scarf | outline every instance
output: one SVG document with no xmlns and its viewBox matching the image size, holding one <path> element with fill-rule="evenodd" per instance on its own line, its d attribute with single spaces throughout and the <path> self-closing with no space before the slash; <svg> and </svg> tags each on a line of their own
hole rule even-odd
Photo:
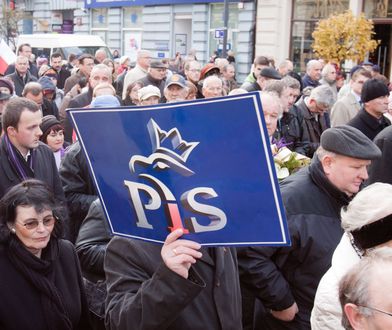
<svg viewBox="0 0 392 330">
<path fill-rule="evenodd" d="M 348 196 L 348 195 L 341 191 L 329 181 L 325 174 L 321 163 L 318 158 L 316 154 L 315 154 L 312 160 L 312 162 L 309 168 L 310 175 L 315 184 L 322 190 L 334 201 L 335 201 L 334 205 L 337 206 L 337 213 L 340 219 L 340 209 L 344 206 L 348 205 L 352 198 Z"/>
<path fill-rule="evenodd" d="M 61 297 L 54 283 L 54 278 L 53 265 L 59 254 L 59 248 L 57 239 L 51 237 L 47 247 L 42 252 L 41 259 L 35 256 L 24 247 L 17 237 L 11 234 L 7 247 L 9 259 L 14 266 L 40 293 L 41 302 L 44 313 L 47 329 L 54 330 L 68 330 L 72 329 L 72 325 L 69 319 L 62 302 Z"/>
<path fill-rule="evenodd" d="M 30 158 L 27 162 L 17 148 L 13 146 L 7 135 L 8 134 L 4 134 L 2 138 L 2 142 L 3 148 L 11 166 L 18 177 L 21 181 L 23 181 L 30 178 L 34 178 L 34 173 L 33 166 L 35 155 L 35 150 L 30 150 Z"/>
</svg>

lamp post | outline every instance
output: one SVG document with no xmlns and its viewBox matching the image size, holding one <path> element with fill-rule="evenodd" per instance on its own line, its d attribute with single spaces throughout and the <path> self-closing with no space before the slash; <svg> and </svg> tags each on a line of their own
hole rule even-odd
<svg viewBox="0 0 392 330">
<path fill-rule="evenodd" d="M 228 0 L 224 0 L 224 4 L 223 23 L 224 23 L 223 30 L 223 41 L 222 58 L 226 58 L 227 56 L 227 47 L 228 31 L 228 27 L 229 9 L 229 4 Z"/>
</svg>

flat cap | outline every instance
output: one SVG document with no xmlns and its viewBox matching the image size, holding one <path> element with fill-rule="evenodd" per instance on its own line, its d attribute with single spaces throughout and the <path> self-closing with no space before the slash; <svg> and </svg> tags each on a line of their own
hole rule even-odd
<svg viewBox="0 0 392 330">
<path fill-rule="evenodd" d="M 347 125 L 341 125 L 326 130 L 321 134 L 320 144 L 323 149 L 337 154 L 359 159 L 371 160 L 376 159 L 381 157 L 381 152 L 379 148 L 366 136 L 362 132 L 355 128 Z"/>
<path fill-rule="evenodd" d="M 260 76 L 272 79 L 279 80 L 282 78 L 278 71 L 271 67 L 265 67 L 267 68 L 263 68 L 260 73 Z"/>
<path fill-rule="evenodd" d="M 148 85 L 138 90 L 138 97 L 140 101 L 142 101 L 147 99 L 150 97 L 155 96 L 160 98 L 161 96 L 160 90 L 156 86 L 150 85 Z"/>
<path fill-rule="evenodd" d="M 152 68 L 165 68 L 166 70 L 166 67 L 162 61 L 160 60 L 152 60 L 150 63 L 149 67 Z"/>
</svg>

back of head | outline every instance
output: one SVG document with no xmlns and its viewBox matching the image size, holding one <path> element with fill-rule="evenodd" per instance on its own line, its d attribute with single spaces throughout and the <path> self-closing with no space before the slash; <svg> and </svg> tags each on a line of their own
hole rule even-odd
<svg viewBox="0 0 392 330">
<path fill-rule="evenodd" d="M 334 95 L 332 90 L 329 86 L 323 85 L 312 89 L 309 98 L 314 100 L 318 103 L 320 103 L 329 107 L 333 106 L 334 100 Z"/>
<path fill-rule="evenodd" d="M 24 97 L 28 94 L 33 94 L 31 95 L 38 96 L 42 91 L 42 87 L 40 83 L 36 82 L 30 82 L 26 84 L 23 90 L 22 95 Z"/>
<path fill-rule="evenodd" d="M 258 56 L 256 57 L 255 58 L 253 63 L 256 67 L 256 65 L 264 65 L 269 66 L 270 64 L 270 63 L 269 59 L 265 56 Z"/>
<path fill-rule="evenodd" d="M 286 84 L 281 80 L 269 80 L 268 82 L 267 80 L 264 90 L 265 92 L 271 91 L 277 93 L 278 96 L 281 97 L 285 89 L 286 88 L 287 88 Z"/>
</svg>

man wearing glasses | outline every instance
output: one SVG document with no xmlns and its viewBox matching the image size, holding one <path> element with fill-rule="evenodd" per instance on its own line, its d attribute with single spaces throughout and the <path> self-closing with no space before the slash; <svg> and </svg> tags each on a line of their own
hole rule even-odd
<svg viewBox="0 0 392 330">
<path fill-rule="evenodd" d="M 373 255 L 364 258 L 349 271 L 341 280 L 339 290 L 339 298 L 343 312 L 342 323 L 345 329 L 361 330 L 382 329 L 392 329 L 392 295 L 390 294 L 392 290 L 392 253 L 391 248 L 384 248 Z"/>
<path fill-rule="evenodd" d="M 320 139 L 321 135 L 326 129 L 330 127 L 330 120 L 328 112 L 331 107 L 332 107 L 334 99 L 333 92 L 329 86 L 320 86 L 313 89 L 308 97 L 305 97 L 296 104 L 297 108 L 301 113 L 303 118 L 302 125 L 303 135 L 306 136 L 310 143 L 309 144 L 305 155 L 311 158 L 320 144 Z"/>
</svg>

